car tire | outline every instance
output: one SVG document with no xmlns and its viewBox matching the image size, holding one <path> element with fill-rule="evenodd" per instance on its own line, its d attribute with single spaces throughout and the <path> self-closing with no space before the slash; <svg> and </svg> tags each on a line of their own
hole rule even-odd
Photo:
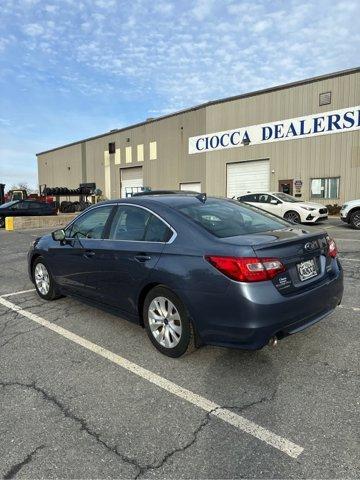
<svg viewBox="0 0 360 480">
<path fill-rule="evenodd" d="M 0 217 L 0 228 L 4 228 L 5 226 L 5 217 L 1 216 Z"/>
<path fill-rule="evenodd" d="M 358 211 L 353 212 L 350 217 L 350 222 L 349 222 L 352 228 L 355 229 L 360 230 L 360 210 L 356 210 Z"/>
<path fill-rule="evenodd" d="M 143 313 L 144 325 L 150 340 L 157 350 L 170 357 L 176 358 L 195 350 L 194 332 L 190 317 L 185 306 L 182 302 L 172 291 L 165 287 L 159 286 L 152 289 L 146 296 L 143 307 Z"/>
<path fill-rule="evenodd" d="M 298 212 L 294 211 L 287 211 L 284 215 L 284 219 L 293 223 L 301 223 L 301 218 Z"/>
<path fill-rule="evenodd" d="M 42 299 L 50 301 L 54 300 L 61 297 L 52 275 L 43 257 L 37 257 L 33 263 L 32 268 L 32 276 L 37 293 Z"/>
</svg>

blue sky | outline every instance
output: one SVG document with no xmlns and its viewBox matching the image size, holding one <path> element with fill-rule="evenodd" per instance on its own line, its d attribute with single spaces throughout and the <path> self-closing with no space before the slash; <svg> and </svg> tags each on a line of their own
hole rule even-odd
<svg viewBox="0 0 360 480">
<path fill-rule="evenodd" d="M 36 152 L 100 133 L 206 101 L 356 66 L 360 63 L 360 0 L 279 1 L 191 0 L 134 0 L 130 1 L 110 0 L 0 0 L 0 182 L 9 186 L 24 181 L 37 186 Z"/>
</svg>

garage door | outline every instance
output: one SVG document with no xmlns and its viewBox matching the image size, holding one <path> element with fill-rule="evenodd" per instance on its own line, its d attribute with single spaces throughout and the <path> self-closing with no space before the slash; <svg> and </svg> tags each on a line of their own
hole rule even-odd
<svg viewBox="0 0 360 480">
<path fill-rule="evenodd" d="M 184 190 L 193 191 L 201 193 L 201 183 L 199 182 L 190 182 L 188 183 L 181 183 L 180 186 L 180 190 Z"/>
<path fill-rule="evenodd" d="M 259 161 L 250 161 L 238 163 L 227 164 L 227 197 L 232 198 L 248 192 L 257 191 L 269 191 L 270 185 L 270 164 L 269 160 L 263 160 Z"/>
<path fill-rule="evenodd" d="M 123 198 L 131 196 L 134 192 L 135 193 L 142 190 L 143 184 L 142 167 L 132 168 L 120 169 L 121 185 L 121 197 Z"/>
</svg>

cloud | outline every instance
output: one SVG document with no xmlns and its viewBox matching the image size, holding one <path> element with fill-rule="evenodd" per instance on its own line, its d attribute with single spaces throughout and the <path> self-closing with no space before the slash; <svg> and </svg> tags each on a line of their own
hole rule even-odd
<svg viewBox="0 0 360 480">
<path fill-rule="evenodd" d="M 2 64 L 0 71 L 0 115 L 15 127 L 22 128 L 21 137 L 46 139 L 46 147 L 106 130 L 108 126 L 107 118 L 113 119 L 116 127 L 118 114 L 124 123 L 134 123 L 149 116 L 167 113 L 207 101 L 238 94 L 358 65 L 358 46 L 360 42 L 360 3 L 355 0 L 334 0 L 267 2 L 263 0 L 185 0 L 178 2 L 171 0 L 64 0 L 60 2 L 53 0 L 2 0 L 0 14 L 0 52 Z M 86 121 L 71 124 L 71 131 L 66 130 L 69 116 L 79 112 L 91 112 Z M 56 113 L 50 123 L 47 116 L 49 111 Z M 0 128 L 11 128 L 0 121 Z M 36 127 L 27 127 L 35 119 Z"/>
<path fill-rule="evenodd" d="M 42 35 L 44 33 L 44 29 L 40 24 L 32 23 L 33 24 L 28 24 L 23 27 L 23 29 L 24 33 L 32 37 L 34 37 Z"/>
</svg>

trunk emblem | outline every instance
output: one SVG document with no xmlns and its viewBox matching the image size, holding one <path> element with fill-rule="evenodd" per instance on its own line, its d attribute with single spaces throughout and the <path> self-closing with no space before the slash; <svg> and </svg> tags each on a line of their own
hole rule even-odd
<svg viewBox="0 0 360 480">
<path fill-rule="evenodd" d="M 316 241 L 311 241 L 313 242 L 309 242 L 304 245 L 305 250 L 310 251 L 315 250 L 318 246 Z"/>
</svg>

